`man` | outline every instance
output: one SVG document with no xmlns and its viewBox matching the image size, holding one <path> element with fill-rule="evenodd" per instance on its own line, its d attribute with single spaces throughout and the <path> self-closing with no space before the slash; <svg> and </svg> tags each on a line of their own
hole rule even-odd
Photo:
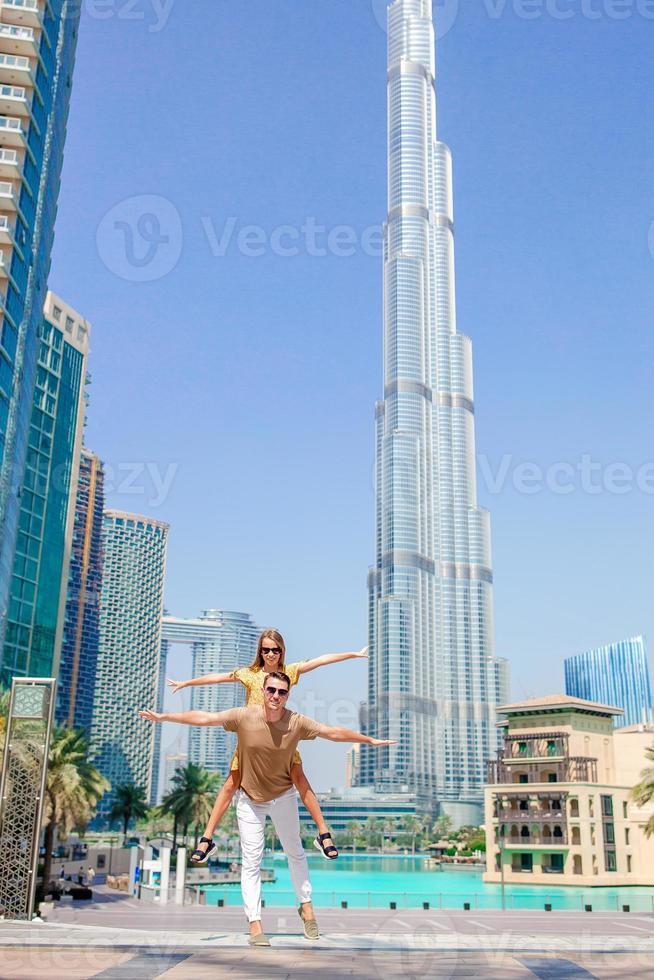
<svg viewBox="0 0 654 980">
<path fill-rule="evenodd" d="M 266 674 L 264 681 L 264 705 L 238 708 L 218 713 L 191 711 L 176 713 L 158 713 L 148 710 L 139 712 L 141 717 L 154 722 L 170 721 L 197 726 L 220 726 L 237 734 L 242 787 L 237 794 L 237 815 L 242 851 L 241 884 L 245 911 L 249 924 L 251 946 L 270 946 L 261 924 L 261 864 L 265 846 L 264 831 L 266 817 L 270 815 L 287 858 L 306 938 L 317 941 L 319 932 L 311 900 L 311 887 L 306 856 L 301 841 L 297 798 L 291 775 L 291 768 L 299 741 L 318 737 L 333 741 L 363 743 L 378 747 L 395 743 L 377 739 L 343 728 L 327 726 L 285 708 L 291 685 L 289 677 L 280 670 Z"/>
</svg>

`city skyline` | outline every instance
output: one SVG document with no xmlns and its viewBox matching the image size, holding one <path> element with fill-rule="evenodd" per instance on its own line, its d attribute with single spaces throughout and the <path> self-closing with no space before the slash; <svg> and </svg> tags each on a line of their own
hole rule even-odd
<svg viewBox="0 0 654 980">
<path fill-rule="evenodd" d="M 86 90 L 74 94 L 74 118 L 58 229 L 67 251 L 56 253 L 52 285 L 96 321 L 100 293 L 105 304 L 93 354 L 94 388 L 88 440 L 108 463 L 110 503 L 163 516 L 172 526 L 167 604 L 184 615 L 213 606 L 249 609 L 258 622 L 281 627 L 296 658 L 365 643 L 365 580 L 372 523 L 370 405 L 378 393 L 379 256 L 325 257 L 242 254 L 234 240 L 223 258 L 212 254 L 201 217 L 219 236 L 232 213 L 241 227 L 304 226 L 308 214 L 330 229 L 345 223 L 359 233 L 382 222 L 385 176 L 383 164 L 385 37 L 367 5 L 352 4 L 337 16 L 328 3 L 316 2 L 308 15 L 282 0 L 257 14 L 230 4 L 204 8 L 207 38 L 192 44 L 188 24 L 176 7 L 165 29 L 150 36 L 146 24 L 85 19 L 80 50 Z M 465 9 L 439 45 L 440 128 L 456 151 L 459 303 L 462 329 L 474 335 L 481 503 L 493 509 L 497 653 L 512 659 L 515 697 L 541 690 L 565 656 L 614 636 L 653 631 L 647 596 L 648 495 L 586 491 L 577 476 L 573 494 L 553 492 L 552 464 L 577 467 L 587 454 L 600 485 L 610 465 L 626 462 L 635 472 L 648 455 L 645 352 L 650 350 L 645 315 L 652 298 L 652 263 L 647 248 L 650 169 L 641 154 L 651 110 L 639 95 L 651 70 L 640 21 L 525 22 L 512 15 L 491 22 L 483 12 Z M 154 283 L 130 282 L 109 269 L 95 250 L 96 230 L 117 202 L 153 191 L 172 203 L 183 219 L 184 243 L 178 267 Z M 205 136 L 184 159 L 191 182 L 161 164 L 168 138 L 155 122 L 144 131 L 105 84 L 119 61 L 135 65 L 144 105 L 181 107 L 179 92 L 151 68 L 175 59 L 200 70 L 213 106 L 207 128 L 193 107 L 183 109 Z M 230 47 L 213 43 L 230 36 L 245 44 L 265 82 L 254 99 L 250 77 Z M 355 698 L 366 696 L 363 669 L 334 667 L 335 682 Z M 606 138 L 619 131 L 627 182 L 602 163 Z M 550 481 L 534 492 L 515 470 L 528 464 L 540 466 Z M 279 74 L 279 46 L 288 37 L 299 54 L 285 77 Z M 108 162 L 104 173 L 90 180 L 87 139 Z M 610 241 L 596 223 L 608 200 L 615 234 Z M 630 341 L 615 351 L 613 322 L 629 323 Z M 303 92 L 308 78 L 321 83 L 318 103 Z M 330 692 L 307 679 L 303 688 L 324 701 Z M 285 479 L 262 481 L 259 470 L 277 467 Z M 635 570 L 629 589 L 622 589 L 619 566 Z M 80 194 L 89 203 L 84 227 L 77 217 Z M 165 394 L 183 389 L 185 413 Z M 158 493 L 170 466 L 176 467 L 169 490 Z M 98 97 L 107 109 L 103 127 L 95 117 Z M 303 152 L 306 145 L 320 147 L 321 164 Z M 109 137 L 118 125 L 129 135 L 123 143 Z M 346 62 L 349 78 L 333 71 Z M 190 323 L 182 344 L 179 324 Z"/>
<path fill-rule="evenodd" d="M 376 404 L 376 514 L 375 559 L 369 573 L 369 694 L 362 715 L 363 729 L 374 737 L 395 739 L 398 744 L 378 751 L 362 748 L 360 783 L 372 787 L 396 789 L 406 786 L 462 823 L 479 823 L 470 814 L 482 804 L 486 762 L 497 748 L 498 670 L 494 656 L 491 537 L 491 515 L 477 506 L 472 340 L 457 329 L 452 158 L 450 148 L 438 138 L 435 39 L 431 0 L 394 0 L 388 11 L 388 210 L 384 246 L 384 399 Z"/>
</svg>

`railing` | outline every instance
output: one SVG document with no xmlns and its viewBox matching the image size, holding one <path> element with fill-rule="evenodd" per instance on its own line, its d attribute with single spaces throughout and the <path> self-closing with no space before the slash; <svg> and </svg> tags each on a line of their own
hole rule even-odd
<svg viewBox="0 0 654 980">
<path fill-rule="evenodd" d="M 30 63 L 28 57 L 8 54 L 4 53 L 0 53 L 0 67 L 14 68 L 24 70 L 30 70 Z"/>
<path fill-rule="evenodd" d="M 2 6 L 30 10 L 38 13 L 39 9 L 38 0 L 2 0 Z"/>
<path fill-rule="evenodd" d="M 568 836 L 566 832 L 559 835 L 554 835 L 548 836 L 531 834 L 530 836 L 526 837 L 519 835 L 504 836 L 504 841 L 513 845 L 523 845 L 527 847 L 543 845 L 548 846 L 568 845 Z"/>
<path fill-rule="evenodd" d="M 5 163 L 18 164 L 18 158 L 17 151 L 12 149 L 2 148 L 0 151 L 0 163 Z"/>
<path fill-rule="evenodd" d="M 21 87 L 9 85 L 0 85 L 0 96 L 20 99 L 25 99 L 26 91 L 24 87 Z"/>
<path fill-rule="evenodd" d="M 35 41 L 35 37 L 33 29 L 28 27 L 20 27 L 4 24 L 0 24 L 0 36 L 11 37 L 15 39 L 20 39 L 24 40 Z"/>
</svg>

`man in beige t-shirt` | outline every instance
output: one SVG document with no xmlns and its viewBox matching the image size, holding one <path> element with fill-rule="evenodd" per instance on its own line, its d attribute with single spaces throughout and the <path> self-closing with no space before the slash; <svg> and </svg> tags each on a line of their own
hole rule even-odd
<svg viewBox="0 0 654 980">
<path fill-rule="evenodd" d="M 328 726 L 286 709 L 285 705 L 291 687 L 289 677 L 282 672 L 272 672 L 264 678 L 264 706 L 243 707 L 217 713 L 198 711 L 171 713 L 140 712 L 141 717 L 151 721 L 170 721 L 193 725 L 216 725 L 237 733 L 241 783 L 237 798 L 237 814 L 242 852 L 241 884 L 246 915 L 250 926 L 250 944 L 255 945 L 270 945 L 261 928 L 261 866 L 265 843 L 264 829 L 267 816 L 271 818 L 287 858 L 296 894 L 300 903 L 299 912 L 307 939 L 319 939 L 319 934 L 311 899 L 311 887 L 306 856 L 301 841 L 297 798 L 290 772 L 298 742 L 319 737 L 334 741 L 363 743 L 378 746 L 394 744 L 342 728 Z"/>
</svg>

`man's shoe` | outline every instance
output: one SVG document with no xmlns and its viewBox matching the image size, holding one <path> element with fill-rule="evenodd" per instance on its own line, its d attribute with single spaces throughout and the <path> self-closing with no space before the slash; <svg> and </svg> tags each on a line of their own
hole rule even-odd
<svg viewBox="0 0 654 980">
<path fill-rule="evenodd" d="M 249 945 L 254 946 L 265 946 L 270 947 L 271 945 L 270 941 L 264 933 L 260 933 L 255 935 L 249 935 L 248 940 Z"/>
<path fill-rule="evenodd" d="M 314 941 L 319 939 L 320 935 L 317 921 L 315 918 L 309 919 L 305 918 L 302 912 L 302 906 L 299 906 L 298 913 L 303 922 L 304 934 L 307 939 Z"/>
</svg>

